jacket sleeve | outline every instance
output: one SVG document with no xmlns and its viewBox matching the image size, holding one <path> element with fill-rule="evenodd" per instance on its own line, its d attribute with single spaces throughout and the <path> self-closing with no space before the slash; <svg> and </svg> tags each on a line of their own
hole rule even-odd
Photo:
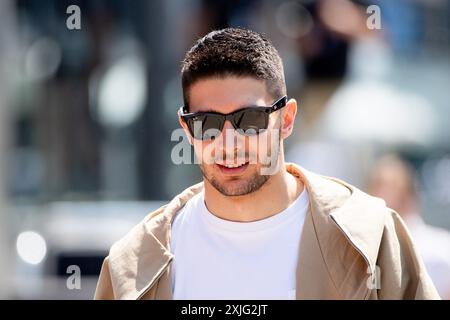
<svg viewBox="0 0 450 320">
<path fill-rule="evenodd" d="M 379 252 L 377 265 L 379 266 L 380 287 L 377 291 L 378 299 L 414 299 L 419 300 L 440 299 L 439 295 L 427 272 L 424 264 L 414 244 L 411 236 L 405 224 L 395 211 L 389 209 L 386 219 L 384 231 Z"/>
<path fill-rule="evenodd" d="M 109 257 L 106 257 L 103 262 L 101 269 L 101 270 L 97 284 L 95 293 L 94 298 L 94 300 L 113 300 L 115 299 L 111 281 L 111 278 L 109 268 Z"/>
</svg>

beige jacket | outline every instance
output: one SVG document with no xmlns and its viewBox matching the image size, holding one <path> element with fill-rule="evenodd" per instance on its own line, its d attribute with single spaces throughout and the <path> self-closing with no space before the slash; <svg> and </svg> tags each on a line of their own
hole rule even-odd
<svg viewBox="0 0 450 320">
<path fill-rule="evenodd" d="M 337 179 L 320 176 L 293 164 L 286 164 L 286 170 L 303 181 L 309 193 L 310 205 L 306 216 L 301 238 L 296 275 L 296 299 L 440 299 L 428 275 L 403 222 L 394 211 L 386 207 L 383 200 L 367 195 L 355 187 Z M 170 240 L 171 222 L 176 214 L 183 205 L 203 188 L 203 181 L 185 190 L 166 205 L 151 213 L 125 236 L 111 247 L 109 256 L 104 259 L 95 294 L 95 299 L 172 299 L 171 284 L 171 263 L 173 256 L 167 248 Z"/>
</svg>

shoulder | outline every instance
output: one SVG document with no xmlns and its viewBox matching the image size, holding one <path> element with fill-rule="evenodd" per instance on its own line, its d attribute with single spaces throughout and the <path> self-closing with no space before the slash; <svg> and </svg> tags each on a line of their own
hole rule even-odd
<svg viewBox="0 0 450 320">
<path fill-rule="evenodd" d="M 134 251 L 141 251 L 144 246 L 142 242 L 150 238 L 154 241 L 159 242 L 163 247 L 167 247 L 168 243 L 167 242 L 169 227 L 174 217 L 185 207 L 186 203 L 201 191 L 203 187 L 203 183 L 199 183 L 187 188 L 173 198 L 170 202 L 151 212 L 128 232 L 127 234 L 113 244 L 110 249 L 109 254 L 111 261 L 115 257 L 120 256 L 127 252 Z"/>
</svg>

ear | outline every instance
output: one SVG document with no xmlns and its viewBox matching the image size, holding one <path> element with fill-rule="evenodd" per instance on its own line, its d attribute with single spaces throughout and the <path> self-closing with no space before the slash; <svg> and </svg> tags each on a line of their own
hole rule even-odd
<svg viewBox="0 0 450 320">
<path fill-rule="evenodd" d="M 182 118 L 181 119 L 180 111 L 178 111 L 178 119 L 180 124 L 184 130 L 186 134 L 187 138 L 188 136 L 189 142 L 192 146 L 193 144 L 193 138 L 186 124 Z"/>
<path fill-rule="evenodd" d="M 284 139 L 288 138 L 291 134 L 293 130 L 294 123 L 297 111 L 297 103 L 295 99 L 289 99 L 286 106 L 282 109 L 281 122 L 281 138 Z"/>
</svg>

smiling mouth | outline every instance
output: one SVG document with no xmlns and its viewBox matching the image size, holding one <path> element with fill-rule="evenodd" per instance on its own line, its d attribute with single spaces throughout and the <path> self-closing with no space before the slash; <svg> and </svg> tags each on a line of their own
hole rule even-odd
<svg viewBox="0 0 450 320">
<path fill-rule="evenodd" d="M 216 163 L 216 164 L 222 173 L 227 175 L 231 175 L 240 174 L 245 171 L 249 164 L 248 160 L 247 162 L 238 164 L 220 164 Z"/>
</svg>

